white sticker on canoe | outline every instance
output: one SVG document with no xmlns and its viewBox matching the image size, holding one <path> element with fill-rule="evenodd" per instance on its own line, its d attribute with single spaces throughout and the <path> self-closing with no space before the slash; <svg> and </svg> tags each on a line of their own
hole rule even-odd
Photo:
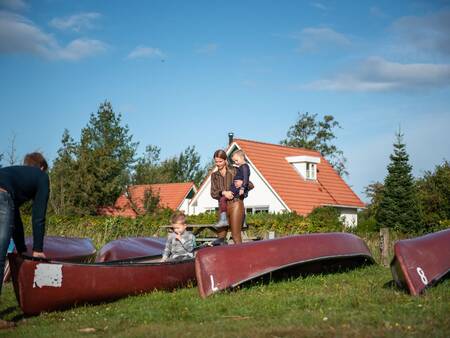
<svg viewBox="0 0 450 338">
<path fill-rule="evenodd" d="M 215 287 L 214 279 L 212 275 L 210 275 L 211 286 L 211 290 L 214 292 L 218 291 L 220 289 L 218 289 L 216 285 Z"/>
<path fill-rule="evenodd" d="M 425 277 L 425 273 L 421 267 L 418 267 L 417 266 L 416 271 L 421 279 L 422 283 L 425 285 L 429 284 L 428 283 L 428 280 L 426 276 Z"/>
<path fill-rule="evenodd" d="M 62 265 L 58 264 L 48 264 L 42 263 L 36 265 L 33 284 L 33 288 L 38 287 L 40 288 L 45 286 L 54 287 L 61 287 L 62 283 Z"/>
</svg>

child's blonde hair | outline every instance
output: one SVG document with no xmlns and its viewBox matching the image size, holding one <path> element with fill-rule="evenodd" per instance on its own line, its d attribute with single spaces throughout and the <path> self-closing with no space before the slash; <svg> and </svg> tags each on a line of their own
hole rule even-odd
<svg viewBox="0 0 450 338">
<path fill-rule="evenodd" d="M 172 224 L 181 223 L 185 224 L 186 222 L 186 217 L 183 211 L 177 211 L 172 215 L 171 220 Z"/>
<path fill-rule="evenodd" d="M 241 157 L 242 159 L 246 159 L 245 153 L 244 151 L 239 149 L 240 150 L 236 150 L 232 155 L 232 157 L 237 156 Z"/>
</svg>

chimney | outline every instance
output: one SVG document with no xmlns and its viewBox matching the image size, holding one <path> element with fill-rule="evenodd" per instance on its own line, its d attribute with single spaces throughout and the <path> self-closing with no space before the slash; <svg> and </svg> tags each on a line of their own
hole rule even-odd
<svg viewBox="0 0 450 338">
<path fill-rule="evenodd" d="M 227 144 L 231 145 L 233 142 L 234 134 L 233 132 L 229 132 L 228 135 L 228 139 L 229 143 Z"/>
</svg>

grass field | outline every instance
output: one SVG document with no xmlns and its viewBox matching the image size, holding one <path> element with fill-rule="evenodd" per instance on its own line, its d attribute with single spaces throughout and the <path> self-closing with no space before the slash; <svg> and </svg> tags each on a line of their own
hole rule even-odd
<svg viewBox="0 0 450 338">
<path fill-rule="evenodd" d="M 0 331 L 0 336 L 11 337 L 111 337 L 287 337 L 320 337 L 324 336 L 353 337 L 450 337 L 450 280 L 446 281 L 429 290 L 421 297 L 413 297 L 391 285 L 391 271 L 380 266 L 373 265 L 348 272 L 313 276 L 267 283 L 258 283 L 233 291 L 221 293 L 204 300 L 199 298 L 196 286 L 169 292 L 158 292 L 131 297 L 114 302 L 93 306 L 84 306 L 61 312 L 46 313 L 35 317 L 24 318 L 16 302 L 11 285 L 6 286 L 1 297 L 0 310 L 1 318 L 17 321 L 17 328 Z"/>
</svg>

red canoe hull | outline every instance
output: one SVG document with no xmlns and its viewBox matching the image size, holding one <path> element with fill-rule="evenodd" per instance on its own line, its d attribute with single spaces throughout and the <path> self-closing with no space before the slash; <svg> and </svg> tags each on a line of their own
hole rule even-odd
<svg viewBox="0 0 450 338">
<path fill-rule="evenodd" d="M 367 263 L 373 263 L 373 259 L 369 250 L 364 242 L 357 236 L 345 233 L 322 233 L 293 236 L 263 241 L 245 243 L 240 245 L 206 248 L 198 252 L 195 261 L 197 283 L 200 294 L 203 298 L 208 296 L 215 292 L 234 287 L 248 281 L 274 272 L 296 274 L 333 271 L 343 268 L 355 267 Z"/>
<path fill-rule="evenodd" d="M 133 260 L 107 263 L 80 264 L 61 262 L 47 262 L 25 259 L 13 254 L 9 256 L 15 292 L 20 306 L 23 312 L 28 315 L 34 315 L 44 311 L 51 311 L 63 309 L 85 303 L 95 303 L 112 300 L 130 295 L 148 292 L 155 290 L 168 290 L 183 286 L 195 278 L 194 260 L 180 262 L 154 263 L 139 263 Z"/>
<path fill-rule="evenodd" d="M 123 238 L 110 242 L 101 248 L 96 258 L 96 262 L 104 262 L 138 257 L 162 255 L 165 245 L 166 239 L 158 237 L 131 237 L 127 238 Z"/>
<path fill-rule="evenodd" d="M 408 240 L 401 240 L 395 243 L 394 248 L 394 257 L 391 263 L 391 271 L 394 279 L 398 286 L 403 288 L 407 288 L 412 295 L 420 295 L 426 288 L 435 284 L 449 274 L 450 268 L 450 229 L 445 230 Z"/>
</svg>

